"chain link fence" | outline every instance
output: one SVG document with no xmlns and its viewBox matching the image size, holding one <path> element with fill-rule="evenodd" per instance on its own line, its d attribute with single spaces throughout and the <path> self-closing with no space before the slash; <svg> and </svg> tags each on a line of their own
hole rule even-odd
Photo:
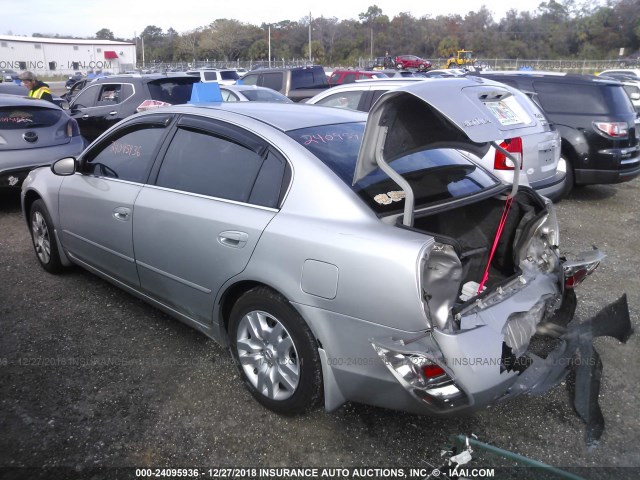
<svg viewBox="0 0 640 480">
<path fill-rule="evenodd" d="M 577 60 L 567 59 L 553 60 L 531 59 L 505 59 L 477 58 L 474 64 L 486 69 L 497 70 L 532 70 L 583 73 L 583 74 L 596 73 L 603 70 L 619 68 L 640 69 L 640 59 Z M 308 59 L 298 58 L 286 59 L 272 59 L 271 65 L 265 60 L 252 61 L 195 60 L 190 62 L 156 63 L 147 63 L 143 66 L 138 64 L 138 69 L 161 72 L 166 71 L 185 71 L 191 69 L 216 68 L 245 68 L 249 70 L 259 68 L 266 68 L 270 66 L 275 68 L 304 66 L 315 63 Z M 446 68 L 447 58 L 429 58 L 434 68 Z M 369 68 L 373 63 L 371 58 L 359 58 L 357 67 L 363 69 Z M 331 66 L 326 66 L 326 70 L 332 70 Z"/>
</svg>

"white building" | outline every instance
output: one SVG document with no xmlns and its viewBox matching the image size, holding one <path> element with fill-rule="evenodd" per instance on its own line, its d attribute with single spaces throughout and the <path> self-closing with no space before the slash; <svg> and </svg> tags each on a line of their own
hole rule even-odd
<svg viewBox="0 0 640 480">
<path fill-rule="evenodd" d="M 11 36 L 0 35 L 0 70 L 11 69 L 20 72 L 26 70 L 32 71 L 37 75 L 69 74 L 78 71 L 85 73 L 92 71 L 104 71 L 114 73 L 119 73 L 136 68 L 136 47 L 135 43 L 94 39 L 90 40 Z"/>
</svg>

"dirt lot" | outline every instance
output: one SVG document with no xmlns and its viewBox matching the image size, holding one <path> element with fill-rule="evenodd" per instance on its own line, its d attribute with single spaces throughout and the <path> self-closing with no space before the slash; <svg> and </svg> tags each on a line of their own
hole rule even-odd
<svg viewBox="0 0 640 480">
<path fill-rule="evenodd" d="M 76 269 L 57 277 L 47 274 L 38 266 L 16 195 L 2 195 L 0 205 L 0 477 L 23 478 L 43 471 L 41 467 L 65 467 L 65 478 L 76 478 L 95 467 L 392 467 L 396 466 L 429 468 L 441 464 L 440 449 L 451 445 L 451 435 L 473 433 L 483 441 L 552 465 L 571 469 L 585 478 L 640 478 L 640 386 L 640 334 L 623 346 L 613 339 L 598 339 L 596 345 L 605 365 L 600 400 L 607 426 L 599 446 L 589 453 L 583 442 L 584 426 L 573 412 L 562 384 L 542 397 L 524 397 L 466 418 L 435 420 L 351 403 L 330 415 L 321 409 L 303 417 L 281 417 L 260 407 L 239 382 L 227 352 L 212 341 L 89 273 Z M 640 230 L 640 179 L 623 185 L 580 188 L 558 206 L 563 251 L 578 252 L 596 244 L 609 255 L 595 274 L 578 289 L 578 317 L 585 319 L 627 291 L 634 328 L 638 331 L 640 304 L 638 237 Z M 117 476 L 104 469 L 92 478 L 136 478 L 133 469 Z M 485 467 L 500 464 L 496 459 L 479 456 L 473 465 Z M 522 471 L 514 477 L 525 478 Z"/>
</svg>

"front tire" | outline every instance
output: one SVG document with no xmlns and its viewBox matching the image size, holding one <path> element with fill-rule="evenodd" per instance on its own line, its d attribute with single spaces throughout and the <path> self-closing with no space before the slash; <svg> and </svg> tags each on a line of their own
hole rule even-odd
<svg viewBox="0 0 640 480">
<path fill-rule="evenodd" d="M 63 269 L 59 254 L 52 221 L 44 203 L 40 198 L 32 203 L 30 214 L 30 230 L 35 252 L 41 266 L 50 273 L 60 273 Z"/>
<path fill-rule="evenodd" d="M 284 297 L 265 287 L 257 287 L 243 294 L 231 310 L 229 327 L 230 349 L 241 377 L 248 389 L 257 401 L 269 409 L 281 414 L 296 414 L 311 410 L 318 404 L 323 395 L 323 389 L 320 358 L 316 341 L 311 331 L 302 318 Z"/>
</svg>

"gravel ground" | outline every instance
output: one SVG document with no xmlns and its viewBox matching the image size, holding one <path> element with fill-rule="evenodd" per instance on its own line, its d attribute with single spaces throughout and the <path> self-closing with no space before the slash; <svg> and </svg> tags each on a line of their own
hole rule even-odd
<svg viewBox="0 0 640 480">
<path fill-rule="evenodd" d="M 350 403 L 331 414 L 318 410 L 301 417 L 284 417 L 267 411 L 254 401 L 238 379 L 227 351 L 195 331 L 85 271 L 76 268 L 58 277 L 45 273 L 37 263 L 16 195 L 1 195 L 0 206 L 0 477 L 25 478 L 48 467 L 68 467 L 72 479 L 93 468 L 114 467 L 424 467 L 442 464 L 440 453 L 456 434 L 475 434 L 480 440 L 548 464 L 569 469 L 586 478 L 640 478 L 639 368 L 640 339 L 636 334 L 624 346 L 609 338 L 599 338 L 595 343 L 605 365 L 600 400 L 607 428 L 598 447 L 589 452 L 583 441 L 584 425 L 571 409 L 565 387 L 560 385 L 542 397 L 523 397 L 465 418 L 432 419 Z M 609 255 L 600 267 L 578 290 L 578 317 L 585 319 L 627 291 L 634 329 L 638 330 L 640 301 L 638 245 L 640 179 L 626 184 L 580 188 L 558 205 L 563 252 L 578 252 L 596 244 Z M 486 467 L 505 464 L 480 453 L 472 465 Z M 93 478 L 117 478 L 104 472 Z M 133 470 L 118 478 L 135 478 Z M 523 471 L 512 476 L 525 479 Z"/>
</svg>

